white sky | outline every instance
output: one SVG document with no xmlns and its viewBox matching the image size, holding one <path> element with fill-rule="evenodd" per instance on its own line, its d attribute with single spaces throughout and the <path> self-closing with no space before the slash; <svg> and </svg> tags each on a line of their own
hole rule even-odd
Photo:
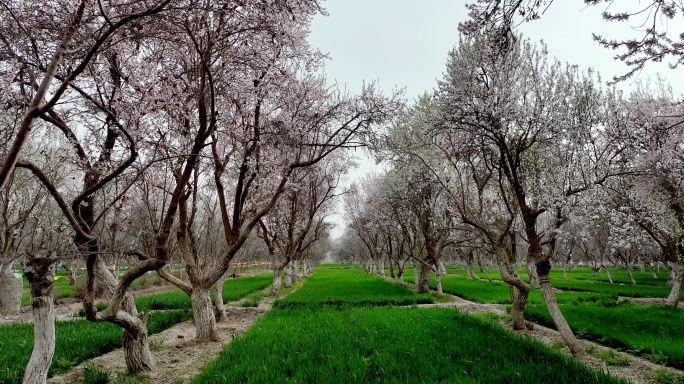
<svg viewBox="0 0 684 384">
<path fill-rule="evenodd" d="M 325 70 L 329 83 L 335 82 L 353 92 L 360 90 L 363 81 L 376 81 L 381 89 L 388 93 L 397 88 L 404 88 L 407 99 L 411 100 L 426 91 L 431 92 L 444 71 L 447 53 L 458 41 L 458 23 L 468 18 L 464 0 L 328 0 L 324 4 L 330 16 L 318 16 L 313 20 L 309 42 L 330 56 Z M 534 41 L 545 40 L 549 54 L 562 62 L 577 64 L 583 71 L 591 66 L 600 73 L 604 82 L 626 72 L 628 67 L 612 58 L 616 52 L 601 47 L 592 40 L 592 32 L 611 38 L 621 39 L 634 32 L 629 28 L 638 21 L 606 23 L 600 16 L 605 6 L 586 7 L 582 0 L 556 0 L 540 20 L 524 24 L 519 29 L 523 36 Z M 684 68 L 671 70 L 666 63 L 649 63 L 636 80 L 649 81 L 658 73 L 681 94 L 681 87 L 684 83 Z M 357 170 L 350 173 L 350 180 L 357 179 L 375 168 L 371 161 L 367 161 Z M 634 86 L 634 81 L 630 80 L 617 86 L 627 91 Z M 335 215 L 330 221 L 341 224 L 341 216 Z M 672 30 L 683 31 L 682 24 L 678 23 Z M 342 229 L 341 225 L 332 235 L 338 235 Z"/>
</svg>

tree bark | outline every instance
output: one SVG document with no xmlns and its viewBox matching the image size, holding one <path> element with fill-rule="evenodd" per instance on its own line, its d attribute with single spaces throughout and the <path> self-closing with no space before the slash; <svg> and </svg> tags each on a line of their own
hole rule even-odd
<svg viewBox="0 0 684 384">
<path fill-rule="evenodd" d="M 448 275 L 448 272 L 442 260 L 438 260 L 438 266 L 442 275 Z"/>
<path fill-rule="evenodd" d="M 510 286 L 511 304 L 511 316 L 513 328 L 515 330 L 532 329 L 524 320 L 524 309 L 526 305 L 529 294 L 530 288 L 517 274 L 510 261 L 516 256 L 507 254 L 505 249 L 496 246 L 495 253 L 497 262 L 502 279 Z"/>
<path fill-rule="evenodd" d="M 633 269 L 631 263 L 627 263 L 627 269 L 628 275 L 632 284 L 634 285 L 638 285 L 637 284 L 633 275 Z"/>
<path fill-rule="evenodd" d="M 29 257 L 28 265 L 24 271 L 30 285 L 32 310 L 34 324 L 33 328 L 34 334 L 33 350 L 25 371 L 23 380 L 23 384 L 40 384 L 45 383 L 55 350 L 55 316 L 52 292 L 54 277 L 52 273 L 51 260 L 44 258 L 37 258 Z"/>
<path fill-rule="evenodd" d="M 416 293 L 429 293 L 429 280 L 431 269 L 427 264 L 421 264 L 420 277 L 417 281 L 416 288 Z"/>
<path fill-rule="evenodd" d="M 218 340 L 216 322 L 211 303 L 208 289 L 196 284 L 193 288 L 191 296 L 191 301 L 196 329 L 196 341 Z"/>
<path fill-rule="evenodd" d="M 292 279 L 292 283 L 296 283 L 298 278 L 299 268 L 299 261 L 297 260 L 293 260 L 291 263 Z"/>
<path fill-rule="evenodd" d="M 403 280 L 404 271 L 403 269 L 399 269 L 397 272 L 397 274 L 395 276 L 395 281 L 397 284 L 404 285 L 404 278 Z"/>
<path fill-rule="evenodd" d="M 675 274 L 671 291 L 667 299 L 666 304 L 667 306 L 676 307 L 678 306 L 681 297 L 684 280 L 684 262 L 677 261 L 673 263 L 672 273 Z"/>
<path fill-rule="evenodd" d="M 13 274 L 5 274 L 0 270 L 0 293 L 0 315 L 7 315 L 14 316 L 19 314 L 21 307 L 21 300 L 23 287 L 22 286 L 22 279 L 15 278 Z"/>
<path fill-rule="evenodd" d="M 279 294 L 280 292 L 282 281 L 282 269 L 279 269 L 275 262 L 274 264 L 273 262 L 274 269 L 273 267 L 273 278 L 270 293 L 271 296 L 275 296 Z"/>
<path fill-rule="evenodd" d="M 148 334 L 146 326 L 147 318 L 145 318 L 138 328 L 132 329 L 124 329 L 122 340 L 123 347 L 126 364 L 129 373 L 152 372 L 154 365 L 154 361 L 150 351 Z"/>
<path fill-rule="evenodd" d="M 470 264 L 468 264 L 467 269 L 468 275 L 470 279 L 478 280 L 482 280 L 474 273 L 473 266 Z"/>
<path fill-rule="evenodd" d="M 550 268 L 549 261 L 543 261 L 539 264 L 545 264 L 543 267 L 537 266 L 537 270 L 540 284 L 540 291 L 550 314 L 558 331 L 568 347 L 573 356 L 577 357 L 584 356 L 585 353 L 559 308 L 553 289 L 550 283 L 548 271 Z"/>
<path fill-rule="evenodd" d="M 527 263 L 527 272 L 530 282 L 530 284 L 533 288 L 538 289 L 540 288 L 539 281 L 538 282 L 539 276 L 537 275 L 535 263 L 531 261 Z"/>
<path fill-rule="evenodd" d="M 292 263 L 291 263 L 286 266 L 285 273 L 285 288 L 291 288 L 292 286 L 293 281 L 292 280 Z"/>
<path fill-rule="evenodd" d="M 435 276 L 437 292 L 440 294 L 444 294 L 443 293 L 441 278 L 441 272 L 439 267 L 437 267 L 435 272 Z"/>
<path fill-rule="evenodd" d="M 214 308 L 215 318 L 217 322 L 227 322 L 228 320 L 222 295 L 224 287 L 225 277 L 223 276 L 212 286 L 212 290 L 214 294 Z"/>
</svg>

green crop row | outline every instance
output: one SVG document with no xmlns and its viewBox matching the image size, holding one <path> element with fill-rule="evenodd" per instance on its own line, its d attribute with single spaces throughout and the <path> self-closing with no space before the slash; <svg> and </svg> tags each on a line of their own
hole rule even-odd
<svg viewBox="0 0 684 384">
<path fill-rule="evenodd" d="M 434 303 L 434 297 L 429 295 L 418 295 L 398 285 L 371 276 L 358 269 L 349 270 L 321 269 L 307 279 L 305 286 L 282 300 L 276 301 L 276 307 L 283 308 L 289 308 L 324 305 L 333 305 L 337 306 L 348 305 L 356 306 L 409 305 L 421 303 Z"/>
<path fill-rule="evenodd" d="M 184 292 L 180 290 L 173 290 L 173 291 L 161 293 L 140 297 L 135 299 L 138 311 L 163 310 L 190 309 L 191 305 L 190 297 Z M 226 280 L 224 284 L 223 299 L 224 303 L 235 301 L 240 299 L 256 291 L 262 290 L 271 284 L 271 275 L 267 274 L 263 274 L 255 276 Z M 106 303 L 100 303 L 97 307 L 98 310 L 103 310 L 107 308 Z M 83 316 L 85 312 L 81 308 L 76 315 Z"/>
<path fill-rule="evenodd" d="M 623 302 L 617 305 L 588 304 L 584 305 L 561 305 L 561 310 L 574 332 L 580 337 L 593 340 L 607 346 L 635 354 L 644 356 L 657 363 L 684 369 L 684 344 L 681 339 L 684 332 L 684 310 L 658 306 L 640 307 L 627 302 Z M 554 327 L 553 322 L 545 306 L 529 306 L 525 311 L 526 318 L 547 326 Z"/>
<path fill-rule="evenodd" d="M 464 298 L 464 299 L 481 303 L 510 304 L 510 289 L 507 284 L 500 282 L 491 282 L 480 280 L 475 280 L 449 275 L 441 276 L 443 291 Z M 560 303 L 581 302 L 593 302 L 603 300 L 615 300 L 612 296 L 603 294 L 575 292 L 560 292 L 555 294 L 557 299 Z M 531 290 L 528 300 L 529 304 L 543 303 L 543 299 L 539 291 Z M 404 280 L 413 284 L 415 280 L 412 275 L 405 275 Z M 430 287 L 436 290 L 436 283 L 433 275 L 430 280 Z"/>
<path fill-rule="evenodd" d="M 50 376 L 62 373 L 84 361 L 121 347 L 121 327 L 108 323 L 94 323 L 83 320 L 56 322 L 56 348 L 49 374 Z M 33 345 L 33 324 L 16 324 L 0 328 L 0 380 L 0 384 L 11 384 L 21 382 L 24 371 L 30 357 Z M 191 312 L 186 310 L 153 313 L 147 324 L 149 334 L 158 333 L 180 322 L 185 321 L 191 318 Z"/>
<path fill-rule="evenodd" d="M 274 310 L 258 321 L 251 330 L 231 343 L 214 363 L 195 379 L 193 383 L 243 383 L 247 382 L 310 383 L 337 383 L 344 382 L 367 383 L 383 382 L 400 383 L 509 383 L 518 382 L 541 383 L 624 383 L 603 373 L 596 372 L 531 340 L 509 334 L 499 326 L 460 314 L 453 309 L 385 308 L 313 308 Z"/>
</svg>

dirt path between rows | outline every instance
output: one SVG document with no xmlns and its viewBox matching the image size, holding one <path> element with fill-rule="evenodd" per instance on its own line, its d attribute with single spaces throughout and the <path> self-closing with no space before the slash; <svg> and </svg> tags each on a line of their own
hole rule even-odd
<svg viewBox="0 0 684 384">
<path fill-rule="evenodd" d="M 622 378 L 634 384 L 652 384 L 659 383 L 655 376 L 658 371 L 665 370 L 675 376 L 684 377 L 684 371 L 655 364 L 646 359 L 603 346 L 591 341 L 578 339 L 585 350 L 592 349 L 598 353 L 612 351 L 615 355 L 628 360 L 630 365 L 622 366 L 609 365 L 603 360 L 590 354 L 578 360 L 596 370 L 607 372 L 616 377 Z M 514 334 L 532 338 L 570 357 L 570 352 L 559 333 L 555 330 L 536 324 L 532 330 L 517 331 L 512 329 L 510 318 L 503 304 L 483 304 L 469 301 L 457 296 L 445 294 L 452 298 L 451 302 L 432 304 L 419 304 L 419 308 L 454 308 L 464 314 L 492 313 L 499 316 L 499 324 L 508 331 Z"/>
<path fill-rule="evenodd" d="M 217 324 L 220 341 L 198 343 L 194 341 L 195 333 L 195 326 L 189 321 L 177 324 L 170 328 L 157 334 L 150 336 L 150 345 L 155 361 L 155 371 L 145 376 L 154 384 L 173 384 L 186 383 L 203 371 L 205 366 L 215 360 L 223 349 L 228 344 L 237 336 L 247 331 L 257 319 L 269 311 L 276 299 L 271 296 L 266 296 L 260 300 L 258 308 L 250 307 L 245 308 L 236 306 L 245 299 L 227 304 L 226 311 L 229 322 Z M 112 378 L 122 374 L 126 371 L 126 367 L 122 349 L 118 349 L 109 353 L 84 362 L 65 374 L 48 379 L 47 383 L 58 384 L 75 384 L 83 382 L 83 368 L 91 364 L 109 372 Z M 305 280 L 300 278 L 287 295 L 300 288 Z M 285 296 L 281 295 L 279 299 Z"/>
</svg>

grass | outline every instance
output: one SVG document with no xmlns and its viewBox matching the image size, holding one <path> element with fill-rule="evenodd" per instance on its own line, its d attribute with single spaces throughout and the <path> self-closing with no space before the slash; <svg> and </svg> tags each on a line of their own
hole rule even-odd
<svg viewBox="0 0 684 384">
<path fill-rule="evenodd" d="M 609 347 L 618 349 L 648 358 L 654 362 L 674 367 L 680 369 L 684 369 L 684 345 L 681 341 L 681 336 L 684 332 L 684 310 L 657 306 L 644 307 L 636 306 L 626 301 L 619 304 L 607 305 L 601 303 L 578 305 L 561 304 L 561 310 L 574 332 L 580 337 L 596 341 Z M 526 318 L 547 326 L 553 327 L 553 321 L 544 306 L 529 306 L 525 311 Z"/>
<path fill-rule="evenodd" d="M 367 383 L 371 382 L 414 383 L 430 382 L 471 383 L 499 383 L 524 382 L 553 383 L 625 383 L 602 373 L 593 371 L 531 340 L 511 335 L 500 327 L 447 309 L 355 308 L 338 309 L 331 306 L 314 310 L 309 308 L 274 310 L 258 321 L 252 329 L 232 342 L 215 362 L 193 381 L 197 384 L 204 383 L 276 382 L 283 383 L 305 382 L 326 383 L 351 382 Z"/>
<path fill-rule="evenodd" d="M 168 310 L 191 309 L 190 297 L 182 291 L 178 290 L 140 297 L 135 299 L 136 304 L 138 311 L 163 310 Z M 226 280 L 224 284 L 223 299 L 224 303 L 238 300 L 248 295 L 261 290 L 267 287 L 271 284 L 271 276 L 267 274 L 263 274 L 255 276 Z M 98 311 L 106 309 L 107 303 L 98 303 L 97 306 Z M 75 314 L 78 316 L 84 316 L 85 310 L 81 309 Z"/>
<path fill-rule="evenodd" d="M 56 322 L 56 348 L 49 374 L 50 376 L 68 371 L 74 366 L 82 362 L 121 347 L 121 327 L 108 323 L 94 323 L 82 320 Z M 33 344 L 33 328 L 31 324 L 16 324 L 0 328 L 0 375 L 0 384 L 8 384 L 20 382 L 29 359 Z M 184 310 L 153 313 L 147 324 L 149 334 L 158 333 L 180 322 L 185 321 L 191 318 L 191 311 Z"/>
<path fill-rule="evenodd" d="M 321 269 L 307 279 L 303 287 L 284 299 L 276 301 L 275 306 L 281 308 L 290 308 L 312 306 L 329 305 L 344 306 L 342 305 L 358 306 L 409 305 L 421 303 L 434 303 L 434 297 L 430 295 L 418 295 L 396 284 L 376 278 L 359 270 L 347 270 Z"/>
<path fill-rule="evenodd" d="M 480 280 L 474 280 L 450 275 L 442 276 L 442 283 L 443 291 L 463 298 L 467 300 L 483 303 L 504 304 L 511 304 L 509 289 L 507 284 L 500 282 L 491 282 Z M 560 292 L 555 295 L 559 303 L 582 302 L 594 302 L 602 300 L 612 300 L 612 296 L 602 294 L 592 293 Z M 544 302 L 540 292 L 536 290 L 531 290 L 528 300 L 528 304 L 539 304 Z M 433 275 L 430 280 L 430 287 L 436 290 L 436 283 Z M 405 280 L 413 284 L 415 280 L 413 276 L 405 276 Z"/>
</svg>

